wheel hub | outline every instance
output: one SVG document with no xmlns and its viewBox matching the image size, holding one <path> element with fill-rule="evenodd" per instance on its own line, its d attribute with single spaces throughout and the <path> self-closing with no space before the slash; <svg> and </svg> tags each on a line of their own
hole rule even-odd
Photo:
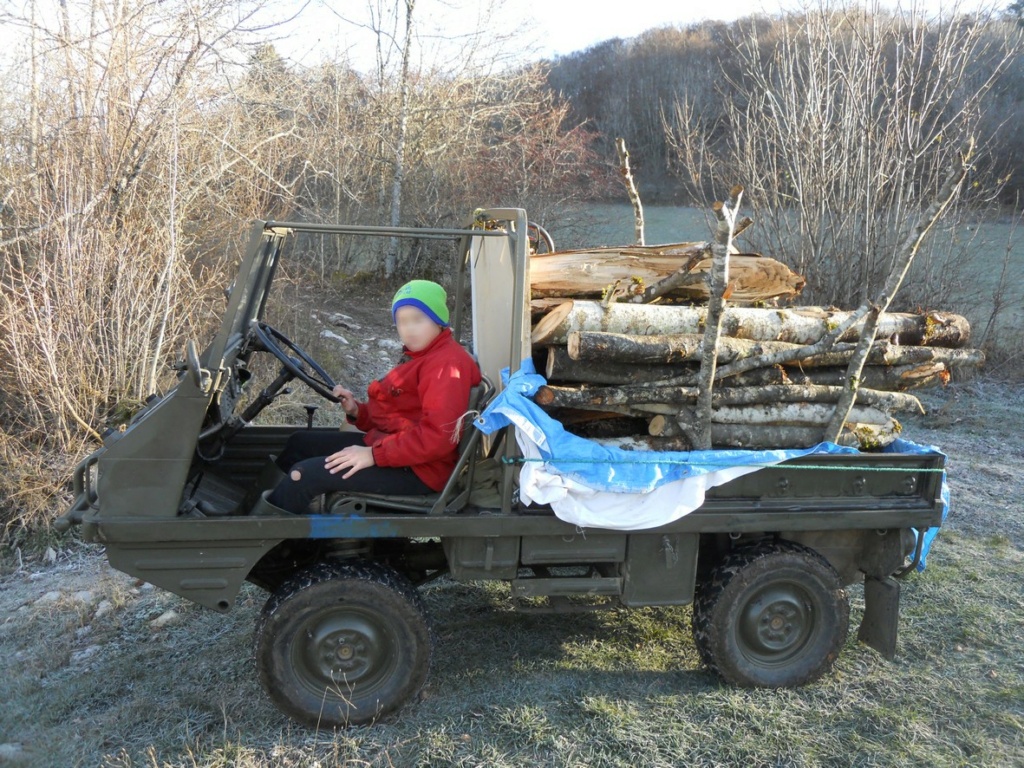
<svg viewBox="0 0 1024 768">
<path fill-rule="evenodd" d="M 301 661 L 309 676 L 324 685 L 343 683 L 350 684 L 371 684 L 387 667 L 390 650 L 386 635 L 372 622 L 362 616 L 344 615 L 334 615 L 327 617 L 307 628 L 306 641 L 300 651 Z"/>
<path fill-rule="evenodd" d="M 781 661 L 799 652 L 808 639 L 813 624 L 811 604 L 794 590 L 774 588 L 759 593 L 747 603 L 739 624 L 739 639 L 746 655 L 762 661 Z"/>
</svg>

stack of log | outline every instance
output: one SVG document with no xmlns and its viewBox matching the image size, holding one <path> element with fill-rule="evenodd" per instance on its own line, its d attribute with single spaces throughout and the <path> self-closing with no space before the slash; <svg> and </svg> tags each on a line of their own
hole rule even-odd
<svg viewBox="0 0 1024 768">
<path fill-rule="evenodd" d="M 712 264 L 706 243 L 608 249 L 539 255 L 531 260 L 534 323 L 532 338 L 535 361 L 549 382 L 534 398 L 572 431 L 632 448 L 685 451 L 692 448 L 701 351 L 707 307 L 697 303 L 709 296 L 705 274 Z M 842 325 L 851 313 L 820 307 L 774 308 L 729 305 L 724 314 L 717 351 L 718 375 L 713 388 L 711 438 L 713 448 L 803 448 L 820 442 L 842 392 L 850 387 L 846 372 L 863 324 L 857 323 L 827 351 L 783 364 L 755 365 L 756 360 L 772 354 L 803 349 Z M 888 445 L 901 431 L 895 413 L 924 410 L 909 390 L 946 383 L 953 368 L 982 365 L 983 353 L 967 347 L 971 328 L 964 317 L 944 312 L 881 313 L 853 407 L 837 442 L 869 449 Z M 804 281 L 779 262 L 754 254 L 730 255 L 729 303 L 763 304 L 796 296 Z"/>
</svg>

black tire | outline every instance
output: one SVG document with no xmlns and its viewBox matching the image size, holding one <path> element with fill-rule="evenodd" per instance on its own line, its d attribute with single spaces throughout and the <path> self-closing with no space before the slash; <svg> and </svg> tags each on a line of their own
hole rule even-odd
<svg viewBox="0 0 1024 768">
<path fill-rule="evenodd" d="M 419 691 L 427 678 L 431 649 L 430 634 L 421 599 L 413 587 L 395 571 L 377 563 L 319 563 L 288 578 L 266 603 L 257 626 L 255 641 L 255 660 L 261 684 L 276 706 L 289 716 L 310 727 L 339 727 L 369 723 L 395 710 Z"/>
<path fill-rule="evenodd" d="M 817 552 L 792 542 L 781 541 L 732 552 L 711 573 L 694 598 L 692 626 L 694 639 L 703 662 L 728 682 L 745 687 L 796 687 L 813 681 L 830 670 L 847 637 L 849 622 L 849 603 L 836 570 Z"/>
</svg>

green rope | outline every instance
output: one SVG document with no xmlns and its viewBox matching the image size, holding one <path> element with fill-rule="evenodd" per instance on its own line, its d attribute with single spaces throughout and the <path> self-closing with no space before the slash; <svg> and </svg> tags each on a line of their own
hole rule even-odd
<svg viewBox="0 0 1024 768">
<path fill-rule="evenodd" d="M 727 468 L 741 466 L 760 468 L 780 467 L 782 463 L 762 464 L 742 464 L 719 462 L 701 462 L 674 460 L 616 460 L 562 459 L 554 458 L 550 459 L 517 457 L 501 457 L 501 462 L 505 464 L 520 464 L 529 462 L 538 463 L 615 464 L 629 465 L 644 464 L 673 464 L 693 466 L 710 466 Z M 945 472 L 945 468 L 914 468 L 848 466 L 834 465 L 785 465 L 785 470 L 820 470 L 866 472 L 915 472 L 938 473 Z"/>
</svg>

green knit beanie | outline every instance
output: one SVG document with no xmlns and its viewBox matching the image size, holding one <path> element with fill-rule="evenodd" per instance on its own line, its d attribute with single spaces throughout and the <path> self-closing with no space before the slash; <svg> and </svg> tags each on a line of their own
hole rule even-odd
<svg viewBox="0 0 1024 768">
<path fill-rule="evenodd" d="M 447 296 L 443 287 L 435 282 L 424 280 L 413 280 L 401 287 L 396 293 L 393 299 L 392 308 L 393 319 L 398 308 L 405 306 L 413 306 L 419 309 L 437 324 L 447 328 L 449 320 L 449 313 L 446 303 Z"/>
</svg>

